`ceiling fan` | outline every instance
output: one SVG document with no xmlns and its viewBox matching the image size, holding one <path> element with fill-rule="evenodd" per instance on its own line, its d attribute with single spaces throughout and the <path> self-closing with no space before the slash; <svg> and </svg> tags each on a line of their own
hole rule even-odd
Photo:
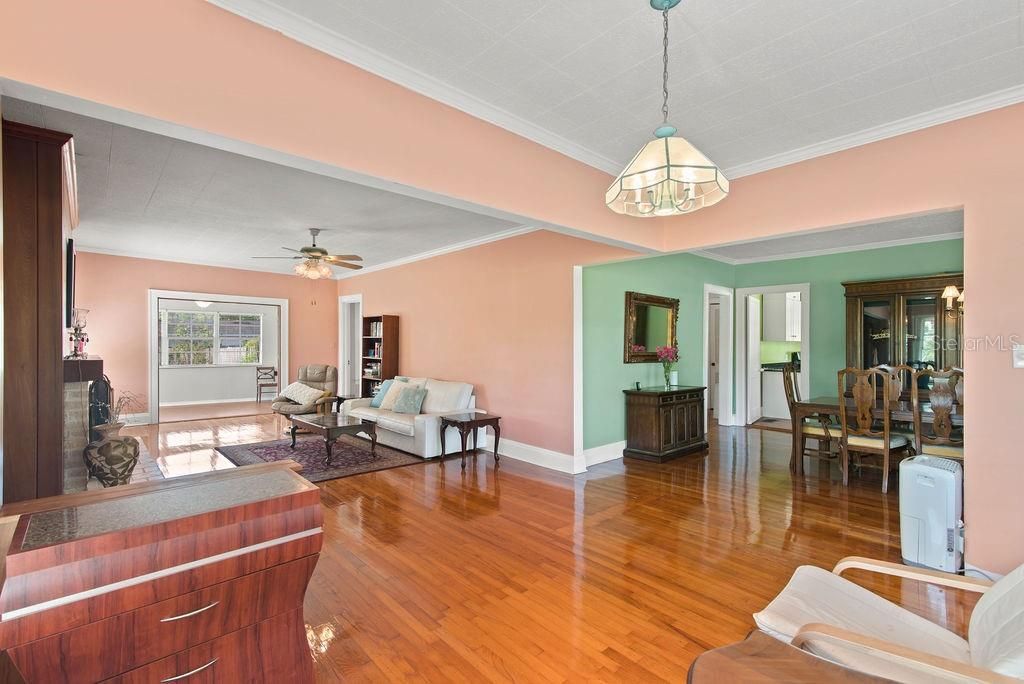
<svg viewBox="0 0 1024 684">
<path fill-rule="evenodd" d="M 362 257 L 355 255 L 330 255 L 325 248 L 317 246 L 316 239 L 322 229 L 317 228 L 310 228 L 309 231 L 312 237 L 312 245 L 302 247 L 298 250 L 286 247 L 281 248 L 287 251 L 296 252 L 297 256 L 258 256 L 252 258 L 265 259 L 298 259 L 303 260 L 294 267 L 295 274 L 314 280 L 332 276 L 331 265 L 356 270 L 361 269 L 362 265 L 345 262 L 352 261 L 362 261 Z"/>
</svg>

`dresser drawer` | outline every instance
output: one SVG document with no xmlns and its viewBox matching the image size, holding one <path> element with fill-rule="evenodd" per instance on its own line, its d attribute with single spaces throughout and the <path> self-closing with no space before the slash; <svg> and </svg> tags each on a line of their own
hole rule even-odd
<svg viewBox="0 0 1024 684">
<path fill-rule="evenodd" d="M 11 658 L 28 682 L 92 682 L 124 672 L 198 644 L 235 631 L 271 616 L 301 607 L 305 588 L 317 558 L 311 556 L 157 603 L 21 646 L 9 651 Z"/>
<path fill-rule="evenodd" d="M 196 646 L 190 649 L 104 681 L 119 684 L 154 684 L 158 682 L 174 682 L 180 684 L 222 684 L 239 682 L 277 684 L 295 684 L 313 682 L 312 659 L 306 638 L 301 609 L 297 609 Z"/>
</svg>

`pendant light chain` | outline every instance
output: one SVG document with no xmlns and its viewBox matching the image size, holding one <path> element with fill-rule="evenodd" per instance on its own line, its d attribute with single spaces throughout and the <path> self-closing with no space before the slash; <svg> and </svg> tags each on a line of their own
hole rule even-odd
<svg viewBox="0 0 1024 684">
<path fill-rule="evenodd" d="M 668 84 L 669 43 L 669 27 L 668 8 L 663 10 L 663 27 L 664 31 L 663 44 L 663 105 L 662 109 L 663 117 L 663 123 L 667 124 L 669 115 L 668 102 L 669 97 Z"/>
</svg>

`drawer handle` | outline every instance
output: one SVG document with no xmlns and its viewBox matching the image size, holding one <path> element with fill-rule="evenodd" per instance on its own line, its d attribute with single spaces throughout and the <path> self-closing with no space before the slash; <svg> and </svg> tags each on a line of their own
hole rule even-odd
<svg viewBox="0 0 1024 684">
<path fill-rule="evenodd" d="M 163 623 L 176 621 L 182 619 L 188 618 L 211 609 L 219 604 L 219 600 L 214 602 L 202 608 L 183 614 L 171 617 L 163 618 L 159 621 Z"/>
<path fill-rule="evenodd" d="M 189 672 L 179 675 L 160 680 L 161 684 L 180 680 L 200 672 L 212 666 L 217 662 L 218 658 L 214 658 L 213 660 Z"/>
</svg>

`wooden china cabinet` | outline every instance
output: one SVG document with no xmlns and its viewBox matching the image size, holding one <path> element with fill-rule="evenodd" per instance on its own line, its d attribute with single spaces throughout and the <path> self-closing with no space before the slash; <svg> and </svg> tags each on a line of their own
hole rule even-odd
<svg viewBox="0 0 1024 684">
<path fill-rule="evenodd" d="M 952 313 L 947 313 L 946 302 L 940 295 L 949 284 L 962 291 L 964 284 L 963 273 L 945 273 L 933 275 L 871 281 L 844 282 L 846 301 L 846 361 L 848 367 L 867 368 L 881 364 L 894 365 L 905 364 L 915 369 L 961 367 L 962 316 L 955 300 Z"/>
</svg>

